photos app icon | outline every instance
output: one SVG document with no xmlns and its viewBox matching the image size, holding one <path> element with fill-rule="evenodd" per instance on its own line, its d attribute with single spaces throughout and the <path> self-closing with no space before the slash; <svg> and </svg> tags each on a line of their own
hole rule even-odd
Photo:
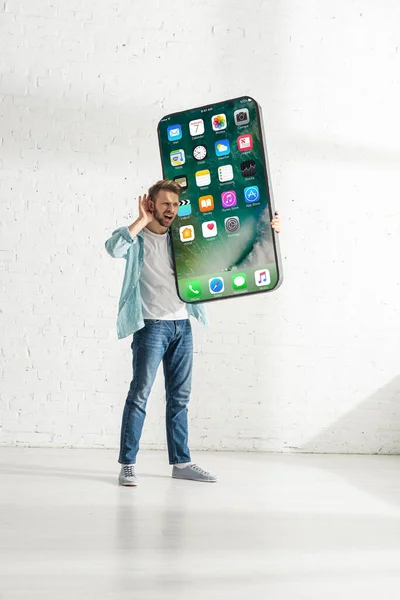
<svg viewBox="0 0 400 600">
<path fill-rule="evenodd" d="M 212 129 L 215 131 L 220 131 L 226 129 L 227 125 L 227 120 L 226 115 L 222 113 L 223 114 L 219 114 L 212 116 L 211 121 L 212 125 Z"/>
</svg>

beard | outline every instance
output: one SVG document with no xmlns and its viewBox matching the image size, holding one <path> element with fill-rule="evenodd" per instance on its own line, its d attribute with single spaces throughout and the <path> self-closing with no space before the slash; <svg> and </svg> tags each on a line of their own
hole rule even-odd
<svg viewBox="0 0 400 600">
<path fill-rule="evenodd" d="M 154 211 L 154 218 L 162 227 L 169 228 L 173 221 L 175 217 L 173 214 L 170 218 L 166 217 L 164 213 L 160 213 L 156 208 Z"/>
</svg>

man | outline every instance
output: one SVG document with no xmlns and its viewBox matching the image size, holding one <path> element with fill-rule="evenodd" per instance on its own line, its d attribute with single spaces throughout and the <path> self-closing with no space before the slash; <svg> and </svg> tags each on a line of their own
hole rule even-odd
<svg viewBox="0 0 400 600">
<path fill-rule="evenodd" d="M 169 463 L 173 466 L 172 477 L 205 482 L 216 482 L 217 477 L 192 463 L 188 446 L 188 405 L 191 389 L 193 350 L 190 316 L 196 317 L 201 324 L 206 325 L 207 319 L 204 307 L 200 304 L 187 304 L 181 301 L 176 292 L 174 272 L 168 231 L 178 212 L 181 187 L 175 181 L 161 180 L 151 187 L 147 195 L 139 196 L 139 216 L 130 226 L 117 229 L 106 243 L 106 249 L 113 258 L 126 258 L 125 274 L 121 293 L 117 323 L 118 338 L 123 338 L 133 333 L 132 351 L 133 357 L 133 377 L 126 400 L 122 421 L 119 460 L 121 467 L 118 481 L 121 485 L 136 486 L 138 482 L 135 470 L 136 458 L 146 412 L 146 405 L 159 365 L 163 361 L 166 395 L 166 423 Z M 278 214 L 270 224 L 279 232 L 279 219 Z"/>
</svg>

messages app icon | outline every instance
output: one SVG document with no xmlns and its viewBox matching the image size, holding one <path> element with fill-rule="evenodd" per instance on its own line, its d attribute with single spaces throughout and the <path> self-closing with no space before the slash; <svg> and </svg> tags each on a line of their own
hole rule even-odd
<svg viewBox="0 0 400 600">
<path fill-rule="evenodd" d="M 245 273 L 241 273 L 232 276 L 232 286 L 233 290 L 239 290 L 246 289 L 247 287 L 247 278 Z"/>
</svg>

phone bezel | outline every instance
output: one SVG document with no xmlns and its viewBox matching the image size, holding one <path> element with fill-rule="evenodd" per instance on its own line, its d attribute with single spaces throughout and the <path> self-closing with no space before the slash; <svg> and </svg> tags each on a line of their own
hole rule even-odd
<svg viewBox="0 0 400 600">
<path fill-rule="evenodd" d="M 158 142 L 163 176 L 165 179 L 165 174 L 162 156 L 160 125 L 165 119 L 185 113 L 209 108 L 219 104 L 236 101 L 244 99 L 250 100 L 255 103 L 260 132 L 260 136 L 263 164 L 264 175 L 266 182 L 270 200 L 268 204 L 269 215 L 271 221 L 275 213 L 275 206 L 271 182 L 270 170 L 265 138 L 265 133 L 261 106 L 251 95 L 244 95 L 238 97 L 204 105 L 176 112 L 165 114 L 159 121 L 157 127 Z M 282 285 L 283 279 L 282 264 L 279 241 L 276 233 L 271 227 L 272 233 L 272 237 L 277 273 L 277 282 L 272 288 L 223 296 L 219 296 L 214 298 L 194 300 L 189 302 L 180 296 L 179 284 L 176 266 L 176 260 L 171 228 L 168 231 L 174 266 L 174 274 L 177 293 L 179 298 L 187 304 L 199 304 L 235 298 L 241 298 L 253 295 L 268 293 L 276 290 Z"/>
</svg>

